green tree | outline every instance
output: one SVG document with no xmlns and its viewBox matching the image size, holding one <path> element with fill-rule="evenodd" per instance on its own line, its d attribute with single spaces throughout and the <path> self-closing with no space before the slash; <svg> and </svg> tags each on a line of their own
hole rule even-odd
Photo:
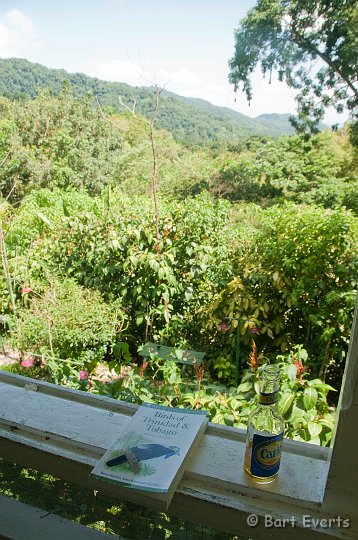
<svg viewBox="0 0 358 540">
<path fill-rule="evenodd" d="M 41 187 L 81 188 L 85 187 L 91 194 L 99 193 L 107 184 L 112 182 L 119 158 L 123 152 L 123 139 L 120 132 L 110 122 L 103 121 L 90 98 L 77 99 L 67 89 L 58 97 L 54 97 L 45 92 L 35 99 L 24 102 L 10 101 L 4 99 L 0 100 L 0 110 L 2 114 L 0 121 L 0 190 L 4 196 L 11 191 L 10 201 L 19 201 L 33 189 Z"/>
<path fill-rule="evenodd" d="M 358 7 L 355 0 L 258 0 L 257 4 L 240 23 L 235 35 L 235 53 L 229 64 L 230 68 L 229 81 L 234 84 L 235 91 L 241 88 L 246 94 L 248 101 L 252 99 L 251 75 L 256 66 L 260 65 L 264 73 L 277 71 L 280 80 L 285 81 L 289 87 L 297 89 L 298 119 L 293 119 L 296 128 L 302 130 L 316 131 L 318 122 L 323 118 L 325 109 L 331 105 L 340 113 L 346 108 L 352 113 L 354 119 L 357 120 L 358 92 L 357 80 L 358 66 L 357 48 L 358 38 Z"/>
<path fill-rule="evenodd" d="M 356 296 L 357 262 L 357 219 L 344 209 L 333 210 L 320 208 L 310 205 L 295 205 L 291 203 L 281 206 L 274 206 L 262 212 L 260 228 L 252 232 L 246 243 L 238 247 L 236 259 L 232 262 L 236 268 L 233 279 L 217 294 L 213 296 L 211 307 L 203 309 L 204 323 L 213 329 L 226 317 L 239 317 L 244 347 L 252 340 L 251 327 L 258 328 L 258 346 L 268 354 L 276 355 L 279 348 L 284 352 L 296 344 L 302 343 L 309 353 L 312 372 L 315 376 L 325 377 L 338 386 L 338 379 L 342 376 Z M 223 348 L 232 339 L 236 331 L 233 325 L 221 339 Z"/>
<path fill-rule="evenodd" d="M 223 195 L 233 201 L 240 200 L 265 204 L 275 199 L 276 201 L 286 199 L 298 202 L 319 204 L 328 207 L 334 208 L 343 205 L 356 211 L 357 169 L 353 151 L 344 132 L 339 131 L 334 133 L 326 132 L 312 136 L 307 142 L 300 136 L 283 137 L 278 140 L 272 140 L 260 145 L 252 151 L 231 157 L 224 162 L 217 176 L 217 184 L 221 186 Z"/>
</svg>

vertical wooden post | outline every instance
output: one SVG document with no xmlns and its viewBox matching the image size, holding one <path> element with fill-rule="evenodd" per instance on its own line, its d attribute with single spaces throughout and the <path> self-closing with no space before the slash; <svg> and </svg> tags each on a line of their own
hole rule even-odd
<svg viewBox="0 0 358 540">
<path fill-rule="evenodd" d="M 333 438 L 333 449 L 322 508 L 328 512 L 334 512 L 339 515 L 343 514 L 358 522 L 357 490 L 358 482 L 358 463 L 357 459 L 358 437 L 358 313 L 358 298 L 356 307 L 347 361 L 342 382 L 342 389 L 338 405 L 336 426 Z"/>
</svg>

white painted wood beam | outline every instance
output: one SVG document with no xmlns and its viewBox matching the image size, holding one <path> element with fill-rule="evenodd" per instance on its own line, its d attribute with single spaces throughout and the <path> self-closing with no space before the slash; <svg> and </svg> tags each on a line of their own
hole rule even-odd
<svg viewBox="0 0 358 540">
<path fill-rule="evenodd" d="M 323 503 L 325 509 L 329 512 L 344 512 L 358 519 L 358 302 L 353 324 L 347 362 L 342 382 L 342 388 L 337 409 L 338 413 L 333 441 L 333 449 L 327 485 Z"/>
<path fill-rule="evenodd" d="M 60 517 L 56 515 L 0 495 L 0 539 L 13 540 L 28 540 L 30 539 L 39 540 L 113 540 L 114 537 Z"/>
<path fill-rule="evenodd" d="M 325 448 L 285 439 L 281 470 L 276 482 L 263 486 L 257 486 L 243 473 L 243 461 L 245 445 L 245 431 L 209 423 L 207 431 L 180 484 L 167 513 L 245 537 L 258 539 L 287 538 L 287 528 L 265 528 L 265 515 L 289 519 L 292 515 L 297 521 L 294 528 L 290 527 L 289 536 L 293 540 L 309 536 L 313 538 L 357 538 L 351 529 L 334 528 L 314 530 L 303 527 L 303 515 L 319 518 L 334 518 L 335 508 L 331 506 L 329 515 L 322 507 L 331 451 Z M 98 489 L 106 494 L 148 506 L 157 506 L 142 493 L 138 495 L 118 486 L 89 478 L 89 473 L 98 459 L 125 426 L 136 409 L 134 405 L 29 379 L 0 371 L 0 457 L 46 472 L 89 488 Z M 253 529 L 247 525 L 247 516 L 253 513 L 259 515 L 259 525 Z"/>
</svg>

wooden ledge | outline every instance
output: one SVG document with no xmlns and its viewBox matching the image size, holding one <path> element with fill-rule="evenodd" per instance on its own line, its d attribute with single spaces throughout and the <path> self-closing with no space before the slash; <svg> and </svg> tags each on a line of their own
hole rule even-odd
<svg viewBox="0 0 358 540">
<path fill-rule="evenodd" d="M 139 495 L 118 486 L 89 478 L 89 473 L 106 449 L 124 428 L 137 408 L 135 405 L 100 396 L 90 394 L 0 371 L 0 457 L 39 470 L 92 489 L 97 489 L 107 494 L 146 506 L 153 506 L 154 502 L 147 500 L 144 492 Z M 210 423 L 200 445 L 192 459 L 169 508 L 168 513 L 236 534 L 244 535 L 244 530 L 253 532 L 246 524 L 247 514 L 254 512 L 258 514 L 273 513 L 282 515 L 303 514 L 319 514 L 326 481 L 330 454 L 329 449 L 285 439 L 281 469 L 278 479 L 270 485 L 259 486 L 247 478 L 243 470 L 245 443 L 245 431 Z M 275 529 L 276 538 L 281 538 L 280 531 Z"/>
<path fill-rule="evenodd" d="M 9 540 L 28 540 L 31 536 L 37 540 L 64 540 L 68 539 L 85 540 L 113 540 L 113 535 L 109 535 L 63 518 L 56 515 L 0 495 L 0 539 Z"/>
</svg>

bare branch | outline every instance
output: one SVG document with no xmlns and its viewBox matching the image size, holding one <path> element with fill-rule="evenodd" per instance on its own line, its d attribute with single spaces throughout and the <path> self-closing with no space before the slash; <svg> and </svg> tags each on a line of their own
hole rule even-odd
<svg viewBox="0 0 358 540">
<path fill-rule="evenodd" d="M 3 268 L 5 277 L 7 284 L 11 303 L 14 316 L 16 316 L 16 305 L 15 298 L 11 281 L 11 275 L 8 262 L 7 251 L 4 239 L 4 235 L 3 222 L 0 216 L 0 247 L 2 263 Z"/>
<path fill-rule="evenodd" d="M 154 206 L 156 239 L 157 243 L 156 249 L 159 251 L 159 242 L 160 238 L 159 229 L 159 210 L 157 194 L 157 152 L 155 140 L 154 126 L 156 121 L 160 106 L 160 99 L 161 95 L 164 90 L 164 86 L 160 88 L 156 83 L 155 85 L 156 95 L 155 108 L 151 119 L 149 120 L 143 116 L 138 117 L 136 113 L 136 106 L 137 102 L 135 97 L 132 93 L 133 104 L 131 109 L 124 101 L 121 96 L 117 96 L 121 106 L 132 115 L 135 119 L 145 123 L 149 128 L 150 142 L 151 144 L 153 163 L 151 181 L 151 189 Z M 105 115 L 97 97 L 96 100 L 102 117 L 117 127 L 119 126 L 112 120 Z"/>
<path fill-rule="evenodd" d="M 3 166 L 10 155 L 11 154 L 11 150 L 10 149 L 4 158 L 1 162 L 0 165 L 0 169 Z"/>
<path fill-rule="evenodd" d="M 154 125 L 159 111 L 160 103 L 160 96 L 164 89 L 164 87 L 159 88 L 156 84 L 155 86 L 156 90 L 156 103 L 154 112 L 151 120 L 149 125 L 150 127 L 150 136 L 152 151 L 153 158 L 152 181 L 152 193 L 155 212 L 156 239 L 158 243 L 160 236 L 159 233 L 159 213 L 157 195 L 157 156 L 155 140 L 154 135 Z"/>
<path fill-rule="evenodd" d="M 9 199 L 12 193 L 16 187 L 17 183 L 17 179 L 16 178 L 12 187 L 7 195 L 5 199 L 5 201 L 6 203 Z"/>
<path fill-rule="evenodd" d="M 138 118 L 135 111 L 136 105 L 136 98 L 132 95 L 133 100 L 133 104 L 132 109 L 126 104 L 123 101 L 121 96 L 118 96 L 118 99 L 121 106 L 129 112 L 131 113 L 134 118 Z M 148 121 L 144 118 L 142 119 L 146 122 Z"/>
</svg>

